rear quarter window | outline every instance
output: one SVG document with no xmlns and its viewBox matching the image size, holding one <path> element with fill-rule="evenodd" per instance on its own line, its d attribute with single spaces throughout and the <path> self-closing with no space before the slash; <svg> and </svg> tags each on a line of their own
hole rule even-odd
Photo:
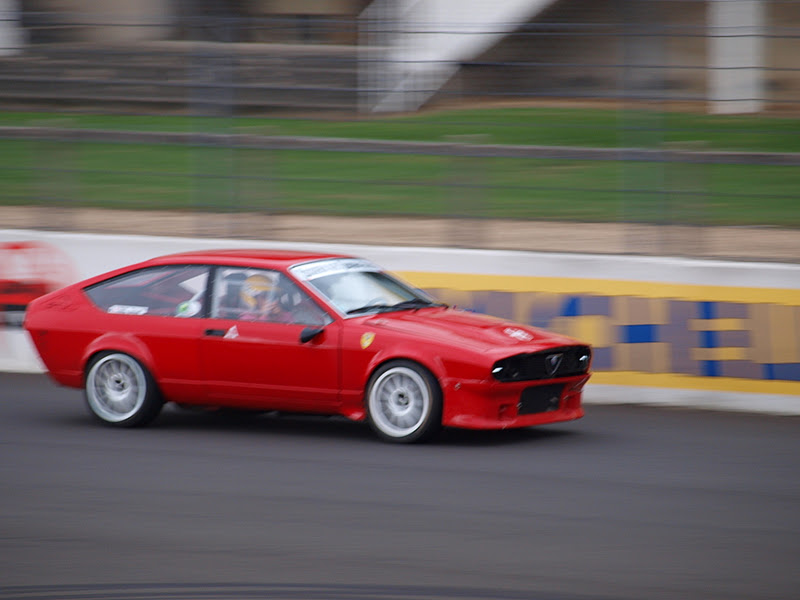
<svg viewBox="0 0 800 600">
<path fill-rule="evenodd" d="M 198 265 L 179 265 L 181 266 L 152 267 L 134 271 L 94 285 L 84 290 L 88 297 L 97 307 L 105 312 L 113 314 L 170 316 L 185 318 L 202 316 L 204 310 L 206 285 L 207 287 L 209 267 Z"/>
</svg>

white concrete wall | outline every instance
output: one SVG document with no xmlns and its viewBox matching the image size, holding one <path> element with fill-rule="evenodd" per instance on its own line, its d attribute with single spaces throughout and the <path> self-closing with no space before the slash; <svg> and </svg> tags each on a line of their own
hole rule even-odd
<svg viewBox="0 0 800 600">
<path fill-rule="evenodd" d="M 800 289 L 800 264 L 760 263 L 643 256 L 620 256 L 492 250 L 379 246 L 301 242 L 259 241 L 122 235 L 68 233 L 13 229 L 0 230 L 0 242 L 41 241 L 61 249 L 74 265 L 79 280 L 136 262 L 165 254 L 195 250 L 227 248 L 258 248 L 316 250 L 346 253 L 366 257 L 392 271 L 409 271 L 542 277 L 563 277 L 579 279 L 602 279 L 695 285 L 722 286 L 795 290 Z"/>
</svg>

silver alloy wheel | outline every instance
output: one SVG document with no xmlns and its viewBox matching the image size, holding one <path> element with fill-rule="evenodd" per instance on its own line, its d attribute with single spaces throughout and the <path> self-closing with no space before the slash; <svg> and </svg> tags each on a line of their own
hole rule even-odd
<svg viewBox="0 0 800 600">
<path fill-rule="evenodd" d="M 120 423 L 135 416 L 142 409 L 147 393 L 147 379 L 141 366 L 133 357 L 120 353 L 113 353 L 101 357 L 92 367 L 87 376 L 86 385 L 87 400 L 92 411 L 101 419 L 110 423 Z"/>
<path fill-rule="evenodd" d="M 412 434 L 426 422 L 431 410 L 431 394 L 427 383 L 417 371 L 403 366 L 397 366 L 389 369 L 380 375 L 371 387 L 368 400 L 370 413 L 376 426 L 386 435 L 395 438 L 401 438 Z"/>
</svg>

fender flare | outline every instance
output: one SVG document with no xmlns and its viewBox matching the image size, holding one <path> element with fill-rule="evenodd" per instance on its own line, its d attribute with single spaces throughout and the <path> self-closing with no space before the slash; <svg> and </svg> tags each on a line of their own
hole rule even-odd
<svg viewBox="0 0 800 600">
<path fill-rule="evenodd" d="M 85 377 L 87 366 L 94 356 L 101 352 L 117 351 L 125 353 L 130 355 L 141 362 L 154 378 L 157 377 L 157 369 L 155 366 L 152 355 L 144 342 L 134 335 L 129 333 L 106 333 L 92 341 L 87 347 L 82 357 L 81 364 L 83 372 Z"/>
</svg>

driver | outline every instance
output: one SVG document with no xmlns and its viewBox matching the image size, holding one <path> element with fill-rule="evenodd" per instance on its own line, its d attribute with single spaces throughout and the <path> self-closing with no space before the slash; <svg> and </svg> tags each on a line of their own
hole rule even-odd
<svg viewBox="0 0 800 600">
<path fill-rule="evenodd" d="M 243 320 L 288 323 L 292 321 L 291 313 L 284 308 L 280 301 L 282 293 L 280 286 L 274 284 L 274 280 L 262 274 L 255 274 L 248 277 L 242 286 L 241 295 L 242 300 L 248 308 L 239 318 Z"/>
</svg>

